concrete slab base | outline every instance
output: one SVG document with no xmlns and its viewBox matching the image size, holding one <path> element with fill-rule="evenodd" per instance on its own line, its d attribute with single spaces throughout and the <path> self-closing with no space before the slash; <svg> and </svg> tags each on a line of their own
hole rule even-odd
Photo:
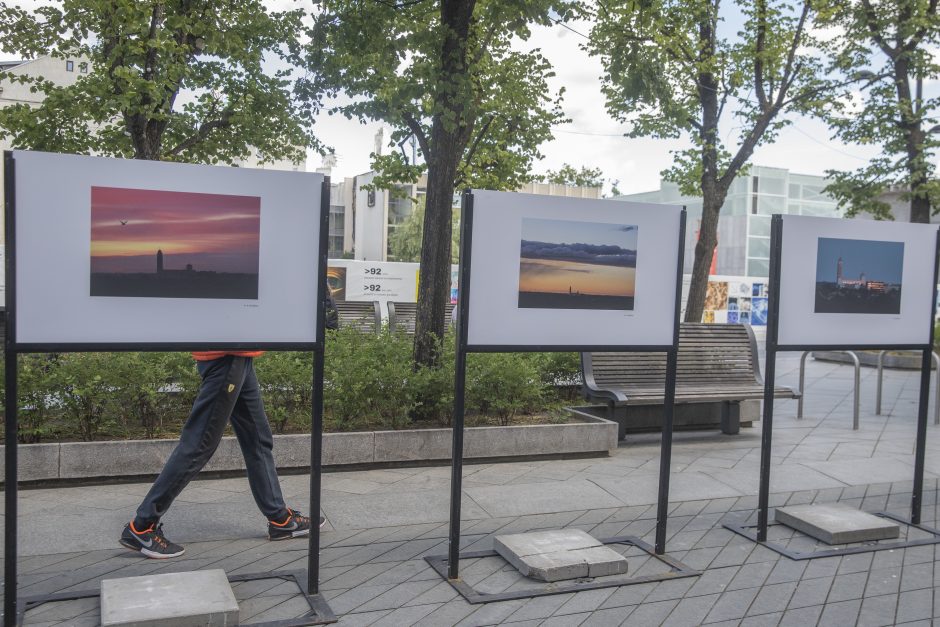
<svg viewBox="0 0 940 627">
<path fill-rule="evenodd" d="M 899 538 L 900 526 L 891 521 L 845 505 L 835 504 L 825 505 L 800 505 L 777 508 L 775 516 L 776 521 L 831 545 Z"/>
<path fill-rule="evenodd" d="M 572 579 L 623 574 L 627 572 L 627 560 L 618 553 L 607 547 L 584 531 L 577 529 L 567 529 L 498 536 L 494 540 L 494 548 L 500 555 L 514 566 L 525 576 L 549 582 Z"/>
<path fill-rule="evenodd" d="M 115 626 L 154 627 L 180 627 L 194 625 L 205 625 L 215 627 L 237 625 L 239 620 L 239 607 L 226 575 L 222 569 L 186 572 L 102 580 L 100 599 L 101 623 L 104 627 Z"/>
</svg>

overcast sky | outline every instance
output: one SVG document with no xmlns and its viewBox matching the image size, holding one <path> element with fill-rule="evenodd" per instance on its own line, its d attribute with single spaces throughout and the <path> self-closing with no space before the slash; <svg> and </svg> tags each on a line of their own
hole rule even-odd
<svg viewBox="0 0 940 627">
<path fill-rule="evenodd" d="M 585 22 L 572 22 L 570 30 L 562 26 L 536 27 L 530 40 L 521 46 L 527 48 L 539 48 L 554 66 L 556 77 L 552 79 L 553 90 L 565 85 L 563 106 L 565 114 L 572 122 L 554 128 L 555 138 L 540 148 L 546 159 L 534 165 L 535 173 L 558 168 L 566 162 L 576 167 L 584 166 L 600 168 L 607 180 L 619 180 L 619 189 L 624 193 L 648 191 L 659 188 L 660 172 L 670 165 L 670 151 L 687 147 L 684 141 L 674 140 L 632 139 L 623 136 L 628 127 L 613 120 L 605 110 L 604 99 L 600 89 L 602 70 L 600 59 L 589 56 L 580 46 L 586 41 L 579 33 L 587 34 L 591 26 Z M 830 139 L 830 132 L 824 124 L 814 119 L 798 118 L 793 125 L 783 130 L 774 144 L 758 148 L 752 160 L 753 164 L 785 168 L 797 173 L 821 175 L 828 169 L 856 169 L 877 153 L 877 148 L 846 144 Z M 374 149 L 374 135 L 381 125 L 374 123 L 365 125 L 339 117 L 323 115 L 320 120 L 318 134 L 327 144 L 335 147 L 338 160 L 333 177 L 352 176 L 369 170 L 369 152 Z M 308 159 L 308 170 L 318 167 L 322 161 L 319 155 L 311 154 Z M 735 130 L 731 122 L 721 133 L 726 138 Z"/>
<path fill-rule="evenodd" d="M 551 81 L 552 88 L 566 87 L 562 109 L 571 122 L 554 128 L 555 139 L 540 146 L 545 159 L 532 167 L 536 174 L 558 168 L 565 163 L 601 169 L 606 180 L 619 180 L 619 189 L 624 193 L 648 191 L 659 188 L 660 172 L 670 165 L 670 151 L 687 147 L 683 141 L 674 140 L 631 139 L 624 137 L 627 127 L 614 121 L 605 110 L 600 78 L 602 74 L 600 59 L 591 57 L 580 48 L 591 27 L 588 22 L 571 22 L 567 26 L 534 27 L 531 39 L 519 45 L 525 49 L 539 48 L 555 68 L 556 75 Z M 752 159 L 752 164 L 785 168 L 797 173 L 821 175 L 828 169 L 856 169 L 877 153 L 877 148 L 846 144 L 830 139 L 830 133 L 824 124 L 814 119 L 798 118 L 780 133 L 775 143 L 757 149 Z M 319 117 L 316 133 L 324 143 L 335 148 L 338 163 L 332 174 L 334 178 L 350 177 L 370 170 L 370 153 L 374 150 L 376 133 L 382 126 L 377 123 L 364 123 L 325 113 Z M 726 3 L 723 28 L 734 31 L 740 18 L 736 3 Z M 310 0 L 267 0 L 270 7 L 279 9 L 311 6 Z M 312 170 L 323 164 L 319 154 L 309 153 L 306 168 Z M 721 130 L 724 140 L 736 131 L 731 120 Z M 44 0 L 20 0 L 20 6 L 35 6 Z M 932 96 L 940 86 L 935 81 L 925 89 Z M 385 129 L 385 145 L 391 129 Z M 391 149 L 383 145 L 384 153 Z"/>
</svg>

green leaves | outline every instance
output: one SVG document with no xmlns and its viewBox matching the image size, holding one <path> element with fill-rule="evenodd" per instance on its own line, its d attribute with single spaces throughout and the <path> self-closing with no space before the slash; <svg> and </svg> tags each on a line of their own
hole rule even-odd
<svg viewBox="0 0 940 627">
<path fill-rule="evenodd" d="M 929 85 L 940 77 L 940 64 L 934 50 L 940 43 L 940 20 L 936 3 L 929 0 L 905 0 L 894 2 L 866 0 L 854 4 L 829 0 L 821 10 L 823 26 L 839 35 L 825 42 L 831 70 L 857 86 L 861 92 L 834 102 L 831 108 L 820 113 L 838 137 L 845 142 L 881 146 L 881 154 L 859 169 L 849 172 L 828 172 L 835 182 L 826 189 L 843 203 L 850 214 L 866 211 L 879 218 L 890 218 L 889 206 L 876 198 L 892 187 L 904 188 L 903 199 L 911 202 L 911 221 L 928 222 L 930 214 L 940 211 L 940 197 L 935 179 L 934 157 L 940 145 L 940 134 L 931 131 L 940 121 L 940 99 Z"/>
<path fill-rule="evenodd" d="M 90 63 L 90 70 L 71 85 L 56 86 L 39 78 L 28 79 L 47 98 L 36 110 L 18 106 L 0 110 L 0 136 L 9 137 L 16 146 L 35 149 L 205 163 L 230 163 L 254 154 L 262 163 L 279 160 L 303 161 L 306 147 L 320 147 L 311 130 L 320 99 L 307 94 L 303 103 L 295 98 L 289 65 L 297 51 L 296 37 L 302 26 L 300 11 L 271 12 L 261 0 L 232 3 L 221 0 L 204 1 L 64 0 L 29 12 L 0 3 L 0 33 L 7 51 L 28 59 L 44 55 Z M 0 73 L 5 80 L 16 76 L 15 72 Z"/>
</svg>

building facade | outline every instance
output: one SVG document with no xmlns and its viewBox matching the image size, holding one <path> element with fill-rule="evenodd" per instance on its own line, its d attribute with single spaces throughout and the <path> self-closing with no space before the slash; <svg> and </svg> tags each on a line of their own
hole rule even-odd
<svg viewBox="0 0 940 627">
<path fill-rule="evenodd" d="M 825 177 L 793 173 L 787 169 L 753 166 L 746 175 L 738 176 L 732 183 L 719 217 L 717 249 L 710 274 L 758 277 L 767 277 L 769 273 L 770 229 L 771 216 L 775 213 L 827 217 L 841 217 L 842 213 L 835 199 L 822 192 L 827 184 Z M 683 196 L 675 184 L 663 181 L 660 189 L 656 191 L 618 196 L 615 200 L 684 205 L 687 210 L 687 219 L 684 273 L 691 273 L 702 213 L 702 198 Z"/>
<path fill-rule="evenodd" d="M 427 181 L 424 175 L 417 183 L 396 185 L 394 190 L 369 189 L 376 175 L 373 171 L 331 183 L 330 245 L 329 254 L 331 258 L 349 257 L 365 261 L 398 261 L 390 251 L 390 237 L 411 215 L 416 204 L 422 202 L 426 192 Z M 585 198 L 600 198 L 602 189 L 598 187 L 580 187 L 547 183 L 531 182 L 517 190 L 522 193 Z M 455 193 L 454 206 L 459 208 L 460 194 Z M 329 167 L 324 172 L 329 175 Z"/>
</svg>

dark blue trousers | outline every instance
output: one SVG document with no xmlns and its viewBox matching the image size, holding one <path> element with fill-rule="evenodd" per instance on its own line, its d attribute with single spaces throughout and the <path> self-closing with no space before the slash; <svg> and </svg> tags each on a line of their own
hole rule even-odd
<svg viewBox="0 0 940 627">
<path fill-rule="evenodd" d="M 134 525 L 139 530 L 159 521 L 175 499 L 211 458 L 220 443 L 225 426 L 230 419 L 245 460 L 250 488 L 258 508 L 268 519 L 283 520 L 288 514 L 281 491 L 273 455 L 273 435 L 263 407 L 260 388 L 253 367 L 253 360 L 249 357 L 227 356 L 214 360 L 196 362 L 202 382 L 196 399 L 177 446 L 137 511 Z"/>
</svg>

